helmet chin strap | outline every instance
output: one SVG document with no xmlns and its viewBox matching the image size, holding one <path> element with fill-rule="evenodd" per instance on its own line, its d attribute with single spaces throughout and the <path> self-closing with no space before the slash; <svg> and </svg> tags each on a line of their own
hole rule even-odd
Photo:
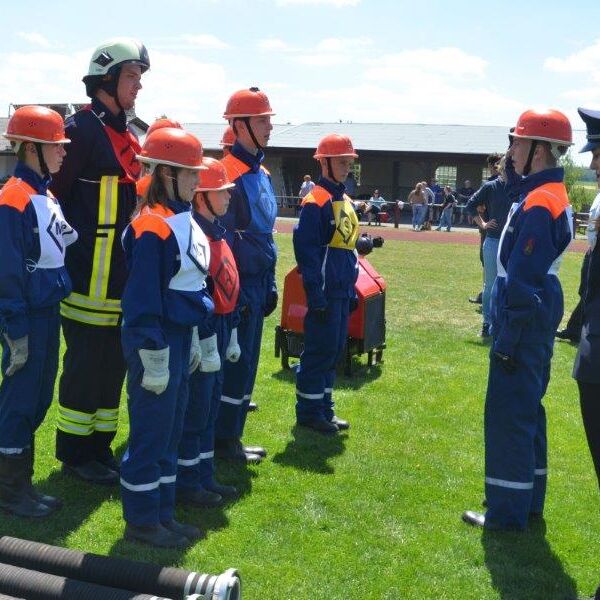
<svg viewBox="0 0 600 600">
<path fill-rule="evenodd" d="M 205 203 L 210 213 L 216 218 L 220 217 L 219 216 L 215 211 L 209 198 L 208 193 L 208 192 L 203 191 L 201 192 L 200 192 Z"/>
<path fill-rule="evenodd" d="M 173 200 L 176 200 L 182 202 L 187 202 L 180 197 L 178 184 L 177 177 L 177 170 L 174 166 L 170 166 L 170 174 L 166 176 L 172 181 L 173 192 L 174 196 Z"/>
<path fill-rule="evenodd" d="M 251 138 L 255 146 L 258 150 L 262 150 L 263 146 L 259 143 L 255 135 L 250 123 L 250 117 L 237 117 L 245 123 L 246 127 Z M 234 124 L 235 122 L 236 118 L 235 120 L 234 118 Z"/>
<path fill-rule="evenodd" d="M 528 176 L 530 173 L 534 154 L 537 147 L 538 141 L 536 140 L 531 140 L 531 144 L 527 160 L 524 167 L 523 172 L 523 176 Z"/>
<path fill-rule="evenodd" d="M 337 180 L 335 176 L 333 171 L 331 157 L 326 157 L 326 162 L 328 171 L 328 175 L 330 179 L 331 179 L 336 183 L 342 183 L 338 180 Z"/>
<path fill-rule="evenodd" d="M 121 67 L 119 66 L 114 69 L 114 71 L 109 73 L 109 79 L 103 81 L 100 87 L 110 96 L 113 98 L 119 110 L 123 111 L 124 109 L 119 100 L 118 95 L 118 84 L 121 72 Z"/>
<path fill-rule="evenodd" d="M 36 141 L 35 146 L 37 155 L 41 171 L 44 177 L 48 177 L 50 174 L 47 164 L 44 158 L 42 148 L 42 144 Z"/>
</svg>

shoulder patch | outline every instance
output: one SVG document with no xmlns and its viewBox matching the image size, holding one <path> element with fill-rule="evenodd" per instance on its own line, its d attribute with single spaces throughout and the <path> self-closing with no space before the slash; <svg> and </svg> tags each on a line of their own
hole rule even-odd
<svg viewBox="0 0 600 600">
<path fill-rule="evenodd" d="M 250 167 L 240 160 L 231 154 L 230 154 L 221 159 L 221 163 L 225 166 L 230 181 L 237 179 L 249 171 L 250 171 Z"/>
<path fill-rule="evenodd" d="M 0 205 L 9 206 L 23 213 L 25 209 L 30 202 L 30 196 L 35 195 L 35 191 L 31 186 L 20 179 L 13 176 L 6 183 L 0 192 Z"/>
<path fill-rule="evenodd" d="M 320 207 L 324 206 L 332 197 L 330 193 L 321 186 L 316 185 L 304 198 L 301 204 L 303 206 L 308 203 L 316 203 Z"/>
<path fill-rule="evenodd" d="M 131 224 L 135 234 L 135 239 L 139 239 L 143 233 L 153 233 L 163 240 L 167 239 L 172 231 L 163 218 L 155 214 L 149 213 L 141 215 L 133 220 Z"/>
<path fill-rule="evenodd" d="M 528 194 L 523 207 L 525 211 L 535 207 L 541 207 L 547 209 L 551 214 L 553 219 L 557 219 L 565 210 L 569 205 L 569 201 L 564 184 L 560 183 L 550 183 L 539 187 Z"/>
</svg>

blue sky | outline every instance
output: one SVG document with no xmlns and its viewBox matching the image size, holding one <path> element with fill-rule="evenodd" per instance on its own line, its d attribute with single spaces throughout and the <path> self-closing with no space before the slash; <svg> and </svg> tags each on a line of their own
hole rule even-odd
<svg viewBox="0 0 600 600">
<path fill-rule="evenodd" d="M 510 125 L 529 106 L 552 106 L 566 111 L 576 128 L 582 126 L 575 113 L 578 105 L 600 108 L 600 34 L 594 31 L 600 16 L 600 3 L 578 0 L 576 9 L 558 1 L 444 2 L 433 0 L 392 1 L 384 0 L 169 0 L 121 3 L 126 12 L 102 14 L 102 6 L 120 6 L 115 3 L 56 2 L 29 0 L 6 8 L 0 54 L 0 106 L 21 102 L 84 101 L 82 81 L 93 46 L 107 38 L 126 34 L 144 41 L 149 51 L 153 69 L 144 78 L 137 108 L 140 117 L 148 121 L 163 113 L 180 120 L 219 122 L 228 95 L 237 88 L 257 85 L 267 92 L 277 113 L 276 122 L 333 121 L 453 123 Z"/>
</svg>

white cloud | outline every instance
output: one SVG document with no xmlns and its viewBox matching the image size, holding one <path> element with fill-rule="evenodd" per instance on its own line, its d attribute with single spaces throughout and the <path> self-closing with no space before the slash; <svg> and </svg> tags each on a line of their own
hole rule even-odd
<svg viewBox="0 0 600 600">
<path fill-rule="evenodd" d="M 18 32 L 17 36 L 34 45 L 40 46 L 45 48 L 49 48 L 53 45 L 46 37 L 41 34 L 37 32 Z"/>
<path fill-rule="evenodd" d="M 216 49 L 218 50 L 228 48 L 230 45 L 211 34 L 183 34 L 179 36 L 182 41 L 192 47 L 200 49 Z"/>
<path fill-rule="evenodd" d="M 288 51 L 294 50 L 286 42 L 278 38 L 267 38 L 261 40 L 257 43 L 257 47 L 261 50 L 266 51 L 273 51 L 277 52 Z"/>
<path fill-rule="evenodd" d="M 279 6 L 304 5 L 327 5 L 331 6 L 335 8 L 341 8 L 357 6 L 362 0 L 276 0 L 276 4 Z"/>
<path fill-rule="evenodd" d="M 565 58 L 551 57 L 547 58 L 544 63 L 544 68 L 553 72 L 570 74 L 573 73 L 588 73 L 591 75 L 600 68 L 600 38 L 593 43 L 593 44 L 567 56 Z"/>
</svg>

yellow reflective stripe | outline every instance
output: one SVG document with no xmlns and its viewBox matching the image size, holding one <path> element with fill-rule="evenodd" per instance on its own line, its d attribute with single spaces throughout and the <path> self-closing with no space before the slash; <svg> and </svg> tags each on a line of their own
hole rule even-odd
<svg viewBox="0 0 600 600">
<path fill-rule="evenodd" d="M 118 409 L 98 409 L 96 412 L 96 420 L 94 425 L 95 431 L 113 432 L 117 432 L 118 422 Z"/>
<path fill-rule="evenodd" d="M 98 409 L 95 414 L 97 418 L 106 420 L 117 419 L 119 411 L 118 409 Z"/>
<path fill-rule="evenodd" d="M 117 422 L 111 423 L 107 423 L 95 422 L 94 427 L 95 431 L 108 432 L 116 432 L 118 426 Z"/>
<path fill-rule="evenodd" d="M 114 227 L 102 228 L 108 225 L 112 226 L 116 223 L 118 196 L 118 176 L 102 176 L 100 184 L 99 204 L 98 213 L 98 233 L 104 234 L 96 237 L 93 260 L 93 265 L 90 285 L 89 296 L 93 298 L 105 298 L 107 293 L 112 251 L 115 235 Z"/>
<path fill-rule="evenodd" d="M 85 427 L 77 425 L 72 424 L 68 422 L 62 421 L 57 422 L 57 428 L 65 433 L 82 436 L 88 436 L 92 434 L 94 430 L 94 427 Z"/>
<path fill-rule="evenodd" d="M 94 298 L 73 292 L 66 299 L 68 304 L 84 308 L 100 310 L 106 312 L 121 312 L 121 303 L 120 299 L 100 298 Z"/>
<path fill-rule="evenodd" d="M 95 419 L 95 413 L 86 413 L 70 409 L 64 407 L 59 405 L 58 411 L 61 416 L 68 420 L 79 422 L 84 424 L 87 423 L 92 423 Z"/>
<path fill-rule="evenodd" d="M 64 303 L 61 303 L 60 311 L 62 316 L 83 323 L 102 326 L 118 326 L 119 322 L 120 314 L 102 314 L 76 309 L 78 308 L 71 307 Z"/>
</svg>

